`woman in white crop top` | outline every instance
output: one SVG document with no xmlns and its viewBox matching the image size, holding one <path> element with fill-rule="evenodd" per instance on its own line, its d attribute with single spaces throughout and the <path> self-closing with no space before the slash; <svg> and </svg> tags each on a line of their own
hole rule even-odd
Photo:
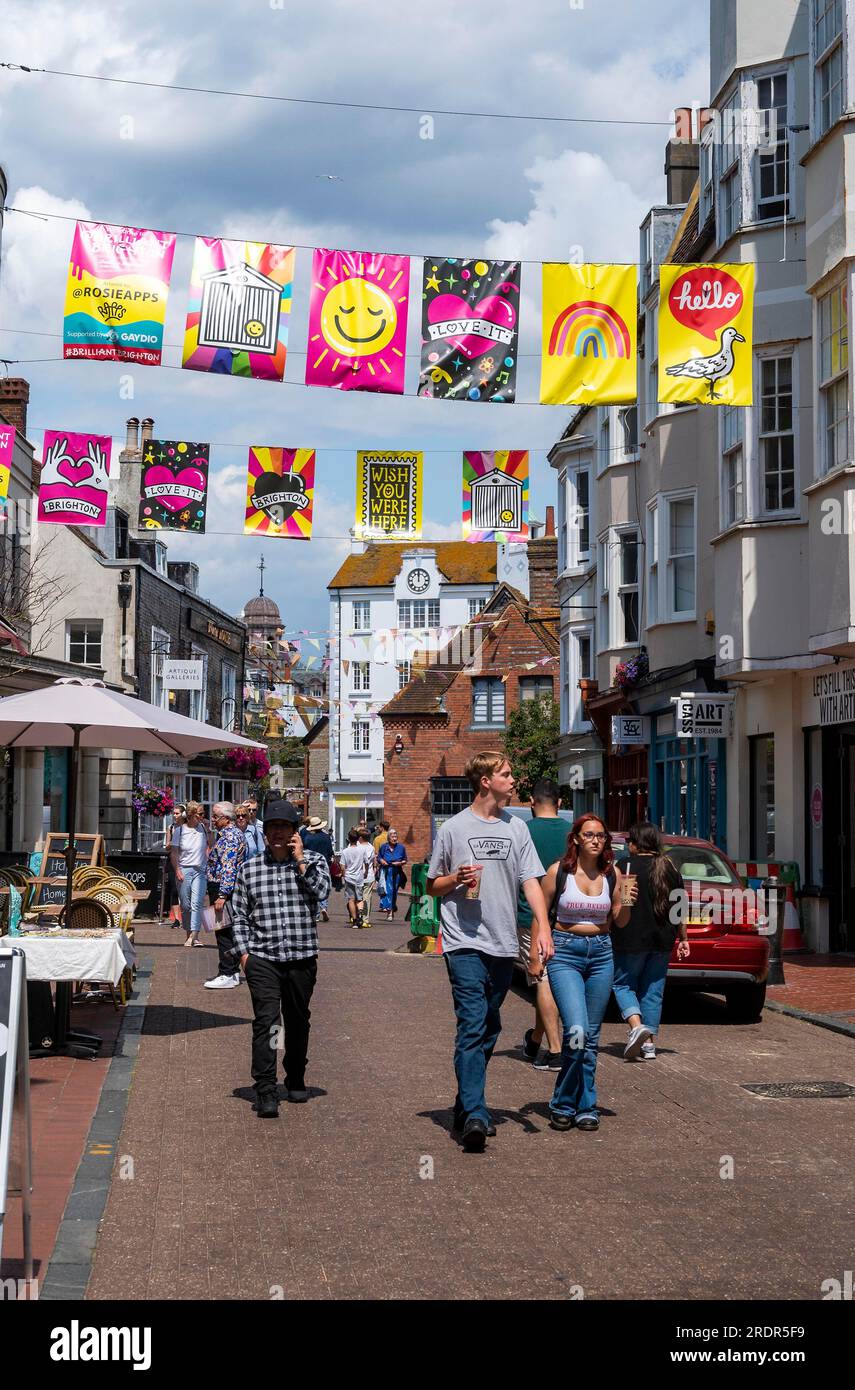
<svg viewBox="0 0 855 1390">
<path fill-rule="evenodd" d="M 541 884 L 553 929 L 555 953 L 547 964 L 548 979 L 563 1025 L 562 1065 L 550 1105 L 552 1128 L 594 1130 L 599 1126 L 595 1080 L 599 1034 L 612 987 L 614 971 L 610 929 L 627 924 L 632 907 L 621 903 L 622 874 L 614 867 L 610 833 L 604 823 L 593 815 L 579 816 L 569 831 L 565 858 L 551 865 Z"/>
</svg>

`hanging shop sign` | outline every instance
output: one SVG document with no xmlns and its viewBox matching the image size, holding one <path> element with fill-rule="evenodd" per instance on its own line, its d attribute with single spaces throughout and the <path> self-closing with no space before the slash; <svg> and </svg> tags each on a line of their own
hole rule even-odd
<svg viewBox="0 0 855 1390">
<path fill-rule="evenodd" d="M 612 716 L 611 723 L 611 741 L 613 746 L 637 744 L 648 744 L 650 740 L 650 721 L 648 716 L 624 715 Z"/>
<path fill-rule="evenodd" d="M 683 693 L 673 698 L 676 709 L 676 737 L 681 738 L 729 738 L 733 732 L 733 716 L 734 694 L 705 693 L 701 694 Z"/>
<path fill-rule="evenodd" d="M 817 726 L 826 727 L 855 721 L 855 663 L 841 663 L 829 670 L 812 674 L 803 707 L 803 723 L 805 727 Z"/>
<path fill-rule="evenodd" d="M 177 660 L 165 658 L 162 663 L 162 678 L 165 688 L 173 690 L 201 690 L 203 686 L 203 667 L 204 663 L 200 660 Z"/>
</svg>

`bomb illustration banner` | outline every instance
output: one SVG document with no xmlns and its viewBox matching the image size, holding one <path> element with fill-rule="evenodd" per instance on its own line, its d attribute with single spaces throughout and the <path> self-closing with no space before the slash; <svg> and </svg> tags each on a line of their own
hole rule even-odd
<svg viewBox="0 0 855 1390">
<path fill-rule="evenodd" d="M 11 472 L 15 440 L 15 428 L 0 421 L 0 526 L 5 522 L 8 509 L 7 502 L 11 478 Z"/>
<path fill-rule="evenodd" d="M 547 263 L 542 266 L 542 348 L 540 402 L 546 404 L 630 403 L 637 397 L 636 367 L 637 268 L 633 266 Z"/>
<path fill-rule="evenodd" d="M 690 402 L 734 406 L 752 405 L 754 263 L 735 264 L 664 265 L 660 267 L 658 400 L 662 402 Z"/>
<path fill-rule="evenodd" d="M 150 440 L 143 447 L 139 519 L 140 528 L 201 533 L 205 532 L 209 461 L 209 444 L 184 441 Z"/>
<path fill-rule="evenodd" d="M 357 477 L 355 533 L 359 538 L 382 537 L 388 539 L 409 539 L 422 537 L 422 482 L 423 456 L 422 452 L 374 451 L 358 451 L 357 456 Z"/>
<path fill-rule="evenodd" d="M 37 515 L 40 522 L 102 527 L 106 525 L 109 473 L 112 442 L 109 437 L 52 430 L 45 430 Z"/>
<path fill-rule="evenodd" d="M 196 237 L 182 360 L 184 368 L 218 374 L 281 381 L 284 376 L 294 268 L 294 249 L 263 243 Z"/>
<path fill-rule="evenodd" d="M 520 288 L 520 262 L 444 259 L 436 257 L 424 260 L 422 304 L 422 344 L 419 395 L 436 398 L 509 403 L 515 400 Z"/>
<path fill-rule="evenodd" d="M 309 449 L 251 446 L 249 452 L 244 533 L 248 534 L 304 540 L 310 540 L 312 531 L 315 476 L 315 449 Z"/>
<path fill-rule="evenodd" d="M 305 380 L 308 385 L 396 394 L 402 394 L 404 388 L 410 261 L 406 256 L 315 249 L 314 253 L 309 318 L 309 335 Z"/>
<path fill-rule="evenodd" d="M 158 366 L 161 361 L 165 314 L 176 239 L 174 234 L 129 227 L 110 226 L 98 223 L 77 222 L 73 240 L 66 291 L 63 342 L 63 358 L 109 360 Z"/>
<path fill-rule="evenodd" d="M 468 451 L 463 454 L 463 539 L 470 542 L 491 541 L 502 543 L 527 540 L 529 536 L 529 452 L 522 450 L 502 450 L 498 451 Z"/>
</svg>

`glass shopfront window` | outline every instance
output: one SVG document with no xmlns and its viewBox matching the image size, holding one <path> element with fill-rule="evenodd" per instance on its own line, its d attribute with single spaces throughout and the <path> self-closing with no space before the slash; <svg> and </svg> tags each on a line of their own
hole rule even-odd
<svg viewBox="0 0 855 1390">
<path fill-rule="evenodd" d="M 68 831 L 68 795 L 70 764 L 70 750 L 66 748 L 53 748 L 49 747 L 44 749 L 44 782 L 42 824 L 43 839 L 49 832 Z"/>
<path fill-rule="evenodd" d="M 650 753 L 650 818 L 664 833 L 711 840 L 726 850 L 725 752 L 723 740 L 691 740 L 661 735 L 654 729 Z"/>
</svg>

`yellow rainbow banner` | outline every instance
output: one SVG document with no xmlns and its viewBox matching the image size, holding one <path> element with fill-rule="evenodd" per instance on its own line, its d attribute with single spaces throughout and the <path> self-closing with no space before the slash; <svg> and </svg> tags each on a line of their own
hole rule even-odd
<svg viewBox="0 0 855 1390">
<path fill-rule="evenodd" d="M 636 266 L 548 263 L 542 266 L 542 345 L 540 403 L 548 404 L 625 403 L 635 399 L 637 392 L 636 368 L 637 270 Z"/>
<path fill-rule="evenodd" d="M 661 265 L 660 272 L 658 401 L 664 402 L 689 402 L 733 406 L 750 406 L 753 402 L 753 314 L 755 271 L 753 262 L 743 264 Z"/>
</svg>

